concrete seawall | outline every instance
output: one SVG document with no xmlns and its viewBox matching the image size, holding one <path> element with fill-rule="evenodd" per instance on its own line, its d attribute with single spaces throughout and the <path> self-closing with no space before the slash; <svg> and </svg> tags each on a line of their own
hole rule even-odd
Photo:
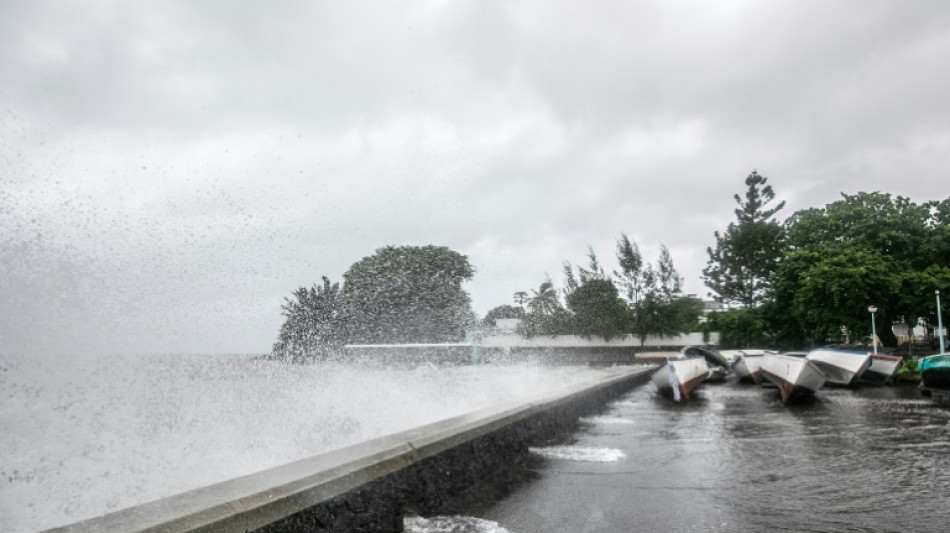
<svg viewBox="0 0 950 533">
<path fill-rule="evenodd" d="M 707 339 L 700 333 L 685 334 L 668 337 L 651 337 L 644 342 L 632 335 L 624 335 L 607 340 L 597 337 L 588 338 L 572 335 L 542 336 L 527 338 L 516 335 L 490 335 L 482 338 L 476 343 L 347 345 L 342 349 L 341 360 L 361 364 L 371 364 L 376 366 L 461 365 L 489 363 L 494 364 L 517 364 L 524 363 L 548 365 L 627 365 L 640 363 L 643 358 L 655 353 L 675 353 L 686 346 L 718 344 L 718 333 L 712 332 Z"/>
<path fill-rule="evenodd" d="M 601 410 L 607 401 L 648 380 L 651 368 L 620 367 L 609 370 L 602 379 L 580 384 L 530 402 L 503 405 L 481 410 L 216 484 L 48 531 L 75 532 L 144 531 L 157 532 L 190 531 L 198 532 L 367 531 L 402 531 L 402 519 L 407 513 L 436 514 L 448 503 L 526 453 L 529 447 L 577 425 L 578 418 Z"/>
</svg>

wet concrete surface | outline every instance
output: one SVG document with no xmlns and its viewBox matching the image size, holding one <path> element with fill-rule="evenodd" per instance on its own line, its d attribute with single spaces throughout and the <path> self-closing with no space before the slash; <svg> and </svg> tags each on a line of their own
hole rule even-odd
<svg viewBox="0 0 950 533">
<path fill-rule="evenodd" d="M 884 387 L 856 389 L 823 389 L 814 399 L 783 407 L 777 390 L 730 382 L 703 386 L 691 404 L 677 404 L 656 394 L 652 385 L 645 385 L 611 403 L 602 413 L 583 419 L 577 431 L 548 446 L 540 447 L 509 472 L 511 478 L 455 510 L 458 514 L 485 518 L 513 533 L 548 532 L 691 531 L 946 531 L 950 516 L 950 411 L 920 396 L 914 387 Z"/>
</svg>

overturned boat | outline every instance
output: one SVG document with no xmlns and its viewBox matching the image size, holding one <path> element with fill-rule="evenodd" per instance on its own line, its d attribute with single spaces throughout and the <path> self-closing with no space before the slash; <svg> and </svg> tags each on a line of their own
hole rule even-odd
<svg viewBox="0 0 950 533">
<path fill-rule="evenodd" d="M 894 380 L 899 369 L 903 361 L 902 357 L 881 353 L 872 353 L 870 356 L 870 364 L 866 370 L 857 378 L 860 383 L 880 384 L 889 384 Z"/>
<path fill-rule="evenodd" d="M 731 373 L 731 365 L 727 358 L 722 355 L 721 352 L 708 348 L 696 346 L 686 346 L 681 351 L 682 356 L 688 358 L 700 358 L 704 359 L 711 372 L 705 381 L 708 383 L 719 383 L 724 382 L 728 374 Z"/>
<path fill-rule="evenodd" d="M 689 401 L 692 391 L 709 377 L 712 373 L 704 358 L 667 359 L 665 363 L 653 373 L 652 380 L 660 394 L 670 396 L 676 401 Z"/>
<path fill-rule="evenodd" d="M 802 354 L 781 354 L 769 353 L 762 356 L 761 373 L 764 378 L 780 389 L 783 405 L 798 397 L 814 395 L 824 384 L 827 378 L 820 368 Z"/>
<path fill-rule="evenodd" d="M 732 370 L 740 381 L 751 382 L 759 385 L 765 379 L 761 372 L 761 365 L 764 355 L 771 353 L 778 353 L 773 351 L 756 349 L 748 349 L 746 350 L 733 350 L 726 352 L 720 352 L 725 356 L 729 356 L 735 354 L 736 358 L 732 365 Z"/>
<path fill-rule="evenodd" d="M 864 350 L 856 350 L 824 347 L 814 349 L 808 352 L 805 358 L 814 363 L 825 375 L 829 384 L 852 386 L 856 384 L 859 376 L 867 370 L 871 363 L 871 353 Z"/>
</svg>

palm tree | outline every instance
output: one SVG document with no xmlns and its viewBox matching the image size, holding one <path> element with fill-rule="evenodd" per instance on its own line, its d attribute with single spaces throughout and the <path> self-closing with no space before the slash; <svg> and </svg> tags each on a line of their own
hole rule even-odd
<svg viewBox="0 0 950 533">
<path fill-rule="evenodd" d="M 538 290 L 532 290 L 533 296 L 528 302 L 528 307 L 531 312 L 543 315 L 553 315 L 560 307 L 560 303 L 558 300 L 557 293 L 554 288 L 553 283 L 549 280 L 547 280 L 540 285 Z"/>
</svg>

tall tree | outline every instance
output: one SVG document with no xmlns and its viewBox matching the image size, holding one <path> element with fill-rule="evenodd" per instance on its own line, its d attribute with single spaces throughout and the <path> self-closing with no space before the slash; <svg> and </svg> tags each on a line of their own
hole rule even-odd
<svg viewBox="0 0 950 533">
<path fill-rule="evenodd" d="M 776 268 L 785 250 L 784 229 L 773 217 L 786 205 L 784 201 L 770 207 L 770 203 L 775 199 L 775 193 L 765 177 L 754 171 L 744 180 L 747 187 L 744 200 L 737 193 L 734 198 L 739 207 L 735 209 L 736 221 L 729 224 L 724 233 L 715 232 L 716 246 L 707 248 L 709 259 L 702 273 L 705 284 L 721 302 L 736 303 L 749 307 L 760 304 L 768 294 Z"/>
<path fill-rule="evenodd" d="M 475 322 L 469 296 L 460 286 L 474 275 L 474 270 L 465 256 L 447 248 L 431 246 L 390 246 L 378 249 L 374 255 L 364 258 L 352 265 L 344 275 L 344 292 L 347 302 L 349 325 L 352 342 L 374 343 L 452 342 L 464 338 L 465 328 Z"/>
<path fill-rule="evenodd" d="M 644 263 L 642 255 L 636 243 L 625 234 L 622 234 L 617 243 L 617 257 L 620 270 L 614 273 L 623 290 L 623 294 L 632 308 L 636 310 L 642 297 L 644 280 L 643 279 L 643 271 Z"/>
<path fill-rule="evenodd" d="M 592 247 L 588 244 L 588 251 L 587 255 L 588 259 L 588 268 L 578 267 L 580 283 L 583 284 L 594 279 L 608 279 Z"/>
<path fill-rule="evenodd" d="M 675 296 L 681 293 L 683 280 L 675 268 L 671 255 L 668 249 L 665 245 L 661 245 L 661 253 L 657 263 L 656 274 L 656 284 L 663 301 L 667 302 L 671 302 Z"/>
<path fill-rule="evenodd" d="M 665 246 L 661 246 L 661 253 L 656 268 L 647 263 L 641 270 L 642 296 L 633 311 L 633 333 L 639 337 L 642 345 L 650 335 L 667 336 L 692 331 L 698 326 L 698 319 L 702 312 L 702 302 L 695 298 L 685 297 L 682 293 L 682 279 L 676 270 L 670 252 Z"/>
<path fill-rule="evenodd" d="M 573 267 L 570 262 L 564 260 L 563 267 L 563 271 L 565 278 L 565 284 L 563 290 L 564 297 L 566 298 L 578 288 L 579 284 L 573 270 Z"/>
</svg>

